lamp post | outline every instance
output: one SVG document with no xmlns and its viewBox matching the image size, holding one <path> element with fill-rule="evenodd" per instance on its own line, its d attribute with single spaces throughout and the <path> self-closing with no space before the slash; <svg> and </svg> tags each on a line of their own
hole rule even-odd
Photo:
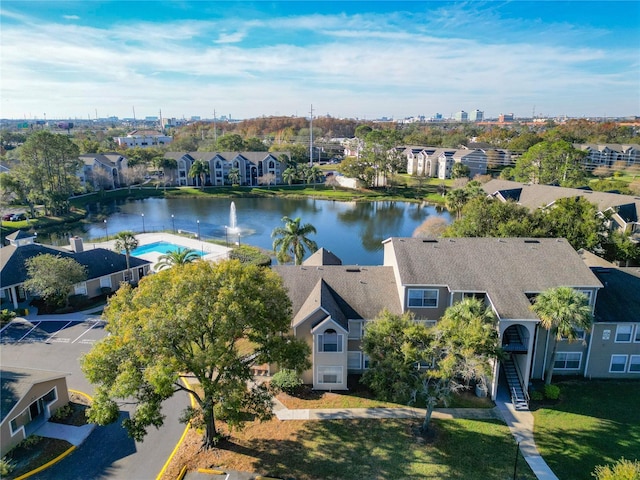
<svg viewBox="0 0 640 480">
<path fill-rule="evenodd" d="M 514 465 L 513 478 L 513 480 L 516 480 L 517 470 L 518 459 L 519 455 L 521 439 L 520 436 L 516 435 L 517 446 L 516 449 Z"/>
<path fill-rule="evenodd" d="M 201 221 L 197 220 L 197 236 L 199 240 L 200 238 L 200 222 Z"/>
<path fill-rule="evenodd" d="M 173 231 L 174 235 L 176 233 L 175 228 L 175 219 L 173 214 L 171 214 L 172 226 Z"/>
<path fill-rule="evenodd" d="M 146 233 L 145 226 L 145 219 L 144 221 L 145 216 L 143 212 L 141 215 L 142 220 L 143 232 L 144 233 Z"/>
<path fill-rule="evenodd" d="M 108 229 L 107 220 L 105 219 L 103 220 L 105 227 L 106 237 L 107 241 L 109 240 Z"/>
</svg>

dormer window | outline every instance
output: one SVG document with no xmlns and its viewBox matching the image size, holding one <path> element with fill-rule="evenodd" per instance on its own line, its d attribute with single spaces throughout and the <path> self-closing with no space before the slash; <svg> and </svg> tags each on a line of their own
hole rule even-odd
<svg viewBox="0 0 640 480">
<path fill-rule="evenodd" d="M 318 335 L 318 352 L 342 352 L 342 341 L 343 335 L 339 334 L 333 329 L 327 329 L 323 333 Z"/>
</svg>

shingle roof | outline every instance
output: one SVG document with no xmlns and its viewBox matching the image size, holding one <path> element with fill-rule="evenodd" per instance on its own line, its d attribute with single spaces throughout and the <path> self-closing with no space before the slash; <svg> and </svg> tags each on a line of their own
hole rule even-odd
<svg viewBox="0 0 640 480">
<path fill-rule="evenodd" d="M 640 267 L 612 268 L 594 267 L 593 270 L 595 274 L 604 285 L 603 289 L 598 292 L 595 313 L 595 321 L 602 322 L 640 322 Z"/>
<path fill-rule="evenodd" d="M 400 281 L 405 286 L 420 285 L 447 286 L 450 291 L 486 292 L 501 319 L 536 319 L 535 315 L 530 309 L 530 303 L 525 293 L 536 293 L 555 286 L 590 287 L 601 287 L 601 284 L 565 239 L 484 238 L 456 238 L 433 241 L 415 238 L 392 238 L 384 242 L 390 242 L 397 262 Z"/>
<path fill-rule="evenodd" d="M 393 313 L 401 313 L 396 282 L 392 268 L 383 266 L 366 267 L 344 266 L 320 266 L 316 267 L 279 265 L 272 268 L 283 278 L 283 282 L 288 291 L 293 307 L 294 322 L 309 314 L 321 305 L 332 314 L 336 313 L 338 323 L 351 319 L 374 319 L 385 307 Z M 349 325 L 343 325 L 346 329 Z"/>
<path fill-rule="evenodd" d="M 342 265 L 342 260 L 330 251 L 323 248 L 320 248 L 304 261 L 302 265 L 309 266 L 336 265 Z"/>
<path fill-rule="evenodd" d="M 18 230 L 6 236 L 5 238 L 12 241 L 21 239 L 30 238 L 34 238 L 34 235 L 27 232 L 25 232 L 21 230 Z"/>
<path fill-rule="evenodd" d="M 19 367 L 15 367 L 3 365 L 0 371 L 0 405 L 1 403 L 0 421 L 4 421 L 6 417 L 22 398 L 27 394 L 34 384 L 48 381 L 64 377 L 68 374 L 65 373 Z"/>
<path fill-rule="evenodd" d="M 20 284 L 28 279 L 25 264 L 26 260 L 41 254 L 59 255 L 66 258 L 72 258 L 87 268 L 87 278 L 91 279 L 126 270 L 126 256 L 107 249 L 99 248 L 77 253 L 70 252 L 59 248 L 37 244 L 31 244 L 18 247 L 11 245 L 0 248 L 0 281 L 3 288 L 13 285 Z M 151 263 L 146 260 L 135 257 L 130 257 L 130 267 L 134 268 Z"/>
<path fill-rule="evenodd" d="M 640 212 L 640 196 L 623 195 L 619 194 L 547 185 L 533 184 L 527 184 L 511 181 L 495 179 L 483 184 L 483 188 L 488 195 L 494 195 L 499 192 L 510 191 L 509 195 L 513 195 L 513 190 L 520 189 L 520 193 L 514 201 L 532 210 L 550 205 L 558 199 L 581 196 L 598 206 L 599 211 L 605 211 L 610 208 L 625 205 L 634 205 L 636 212 Z"/>
</svg>

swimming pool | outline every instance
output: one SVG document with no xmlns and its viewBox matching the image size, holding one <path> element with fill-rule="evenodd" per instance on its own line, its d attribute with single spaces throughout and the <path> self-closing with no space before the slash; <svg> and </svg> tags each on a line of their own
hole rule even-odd
<svg viewBox="0 0 640 480">
<path fill-rule="evenodd" d="M 168 242 L 161 241 L 141 246 L 131 251 L 131 255 L 138 256 L 150 253 L 154 253 L 165 254 L 171 251 L 176 251 L 178 248 L 183 250 L 188 247 L 173 244 Z M 202 252 L 194 249 L 192 249 L 197 256 L 202 256 Z"/>
</svg>

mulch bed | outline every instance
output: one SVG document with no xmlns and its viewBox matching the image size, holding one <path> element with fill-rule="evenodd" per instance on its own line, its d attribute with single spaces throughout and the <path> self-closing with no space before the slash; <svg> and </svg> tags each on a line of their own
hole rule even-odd
<svg viewBox="0 0 640 480">
<path fill-rule="evenodd" d="M 67 441 L 49 438 L 39 437 L 39 440 L 27 446 L 18 446 L 11 450 L 6 456 L 15 466 L 11 474 L 3 478 L 11 479 L 16 478 L 52 460 L 73 446 Z"/>
</svg>

